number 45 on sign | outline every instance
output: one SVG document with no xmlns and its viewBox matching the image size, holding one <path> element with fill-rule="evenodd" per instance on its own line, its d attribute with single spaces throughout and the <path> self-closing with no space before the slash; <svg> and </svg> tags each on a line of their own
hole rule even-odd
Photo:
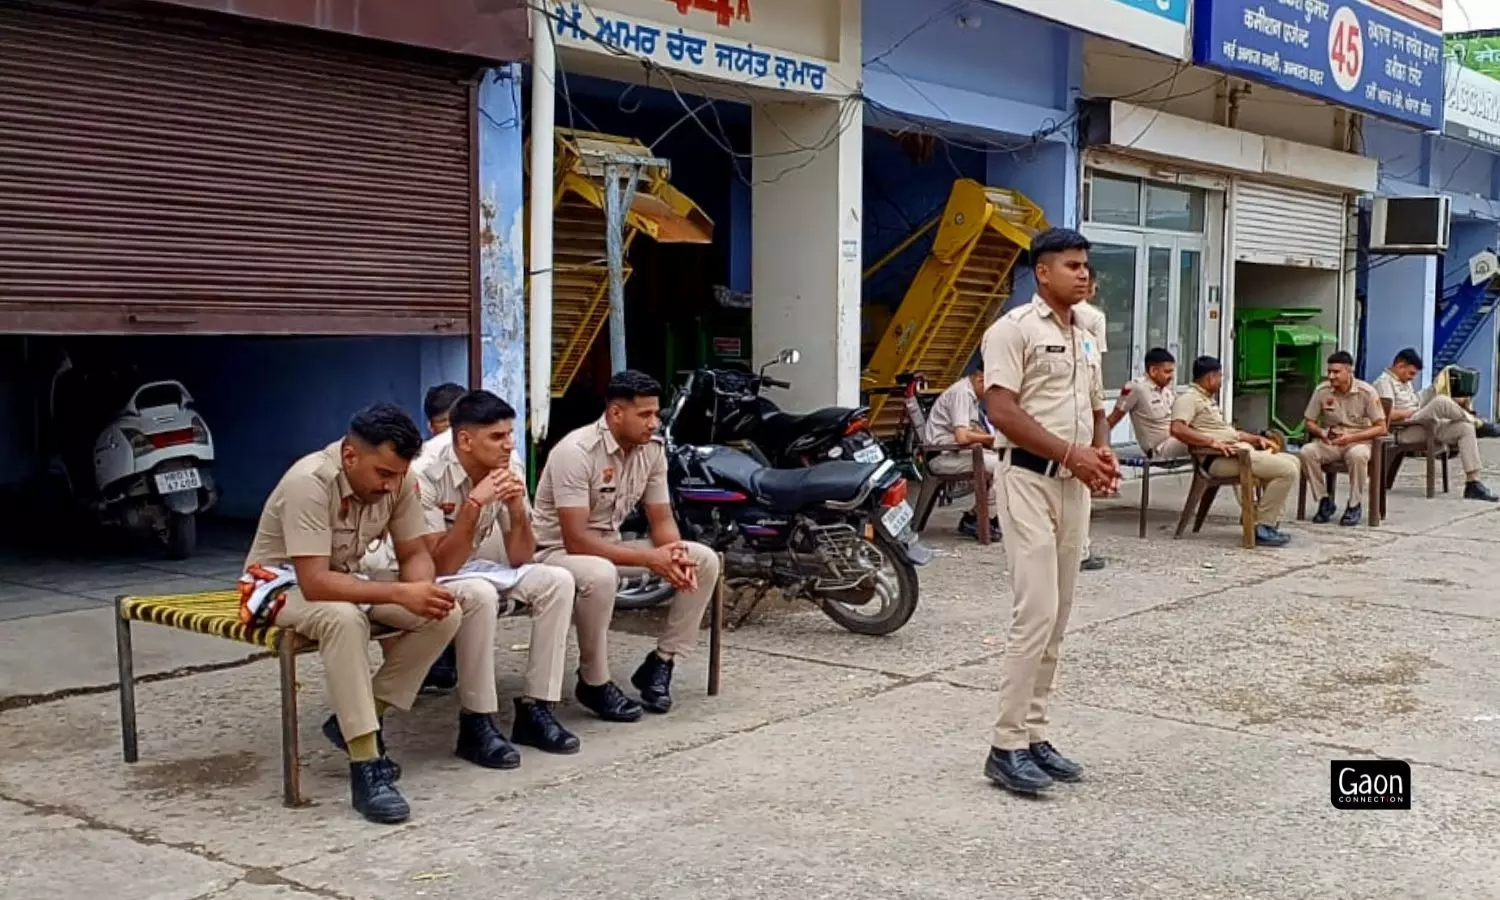
<svg viewBox="0 0 1500 900">
<path fill-rule="evenodd" d="M 750 0 L 666 0 L 675 6 L 679 14 L 686 15 L 690 9 L 695 9 L 715 13 L 718 24 L 722 27 L 727 27 L 735 19 L 746 22 L 751 20 Z"/>
<path fill-rule="evenodd" d="M 1340 7 L 1330 23 L 1329 52 L 1330 66 L 1334 80 L 1340 89 L 1346 92 L 1352 91 L 1360 83 L 1363 65 L 1363 37 L 1361 23 L 1350 7 Z"/>
</svg>

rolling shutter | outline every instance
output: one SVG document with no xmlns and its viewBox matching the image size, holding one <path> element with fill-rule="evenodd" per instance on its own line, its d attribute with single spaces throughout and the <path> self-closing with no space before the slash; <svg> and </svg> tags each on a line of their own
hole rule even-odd
<svg viewBox="0 0 1500 900">
<path fill-rule="evenodd" d="M 0 331 L 58 333 L 465 334 L 474 288 L 470 72 L 438 57 L 399 54 L 292 29 L 173 15 L 160 21 L 10 4 L 0 7 Z"/>
<path fill-rule="evenodd" d="M 1343 267 L 1344 237 L 1347 222 L 1345 200 L 1342 196 L 1237 179 L 1233 189 L 1233 257 L 1238 261 L 1274 265 L 1337 270 Z"/>
</svg>

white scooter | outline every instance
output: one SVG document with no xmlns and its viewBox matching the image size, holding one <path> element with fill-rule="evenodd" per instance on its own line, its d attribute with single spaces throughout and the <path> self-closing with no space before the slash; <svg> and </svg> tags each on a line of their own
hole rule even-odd
<svg viewBox="0 0 1500 900">
<path fill-rule="evenodd" d="M 161 542 L 171 559 L 191 557 L 197 544 L 197 515 L 210 509 L 219 497 L 210 469 L 215 455 L 211 432 L 193 406 L 193 399 L 182 383 L 168 380 L 143 384 L 114 412 L 92 443 L 92 473 L 85 472 L 81 457 L 66 472 L 74 496 L 104 524 L 121 526 L 138 533 L 151 535 Z M 56 409 L 57 396 L 54 389 L 54 411 L 66 416 L 75 411 Z"/>
</svg>

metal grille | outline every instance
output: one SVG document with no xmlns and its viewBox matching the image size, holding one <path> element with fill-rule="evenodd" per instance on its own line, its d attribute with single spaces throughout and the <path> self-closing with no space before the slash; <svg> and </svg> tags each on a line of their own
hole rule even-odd
<svg viewBox="0 0 1500 900">
<path fill-rule="evenodd" d="M 1245 262 L 1335 270 L 1342 268 L 1346 220 L 1344 196 L 1240 180 L 1235 183 L 1233 207 L 1234 235 L 1234 259 Z"/>
<path fill-rule="evenodd" d="M 391 333 L 466 333 L 473 288 L 470 87 L 459 64 L 381 52 L 289 29 L 178 17 L 153 23 L 133 17 L 9 4 L 0 8 L 0 332 L 334 334 Z"/>
</svg>

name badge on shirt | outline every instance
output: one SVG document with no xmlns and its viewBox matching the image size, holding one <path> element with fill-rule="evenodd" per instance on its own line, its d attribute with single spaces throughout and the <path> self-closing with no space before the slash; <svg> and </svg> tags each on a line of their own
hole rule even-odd
<svg viewBox="0 0 1500 900">
<path fill-rule="evenodd" d="M 1065 345 L 1044 345 L 1044 352 L 1053 353 L 1064 353 L 1068 351 Z"/>
</svg>

